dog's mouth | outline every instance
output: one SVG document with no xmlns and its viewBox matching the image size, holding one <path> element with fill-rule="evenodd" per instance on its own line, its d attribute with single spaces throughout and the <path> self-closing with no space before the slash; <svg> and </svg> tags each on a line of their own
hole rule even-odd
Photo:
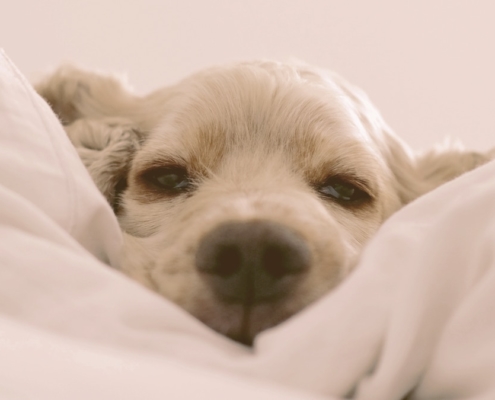
<svg viewBox="0 0 495 400">
<path fill-rule="evenodd" d="M 214 330 L 232 340 L 245 346 L 252 347 L 257 336 L 262 332 L 276 326 L 289 318 L 300 310 L 304 305 L 296 308 L 294 303 L 290 301 L 291 297 L 287 297 L 287 301 L 281 300 L 273 303 L 267 302 L 268 303 L 246 305 L 234 304 L 217 304 L 214 314 L 205 315 L 198 312 L 197 317 Z"/>
<path fill-rule="evenodd" d="M 226 336 L 231 339 L 246 346 L 253 346 L 254 340 L 261 332 L 274 327 L 285 321 L 304 308 L 305 304 L 296 301 L 296 296 L 289 295 L 277 301 L 258 304 L 246 305 L 242 307 L 236 328 L 227 332 Z"/>
<path fill-rule="evenodd" d="M 244 306 L 242 310 L 242 314 L 238 330 L 230 333 L 227 333 L 227 337 L 237 342 L 247 346 L 252 346 L 256 335 L 258 332 L 255 333 L 251 331 L 251 326 L 250 321 L 252 317 L 252 307 L 248 307 Z"/>
</svg>

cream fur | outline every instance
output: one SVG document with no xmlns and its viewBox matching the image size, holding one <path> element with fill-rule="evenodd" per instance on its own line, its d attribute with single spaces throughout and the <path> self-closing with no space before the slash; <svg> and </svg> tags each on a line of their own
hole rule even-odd
<svg viewBox="0 0 495 400">
<path fill-rule="evenodd" d="M 421 154 L 414 154 L 388 127 L 365 95 L 336 75 L 307 65 L 270 62 L 252 62 L 208 69 L 178 83 L 140 98 L 116 77 L 77 69 L 69 66 L 62 67 L 38 85 L 37 89 L 58 114 L 96 184 L 115 209 L 126 238 L 122 269 L 125 273 L 180 305 L 218 332 L 233 337 L 238 335 L 244 310 L 240 305 L 225 304 L 217 298 L 195 269 L 194 256 L 199 242 L 203 236 L 225 221 L 269 220 L 285 225 L 304 238 L 312 254 L 311 268 L 292 294 L 283 300 L 257 305 L 250 312 L 249 337 L 254 337 L 259 332 L 284 320 L 330 290 L 350 272 L 363 246 L 387 217 L 407 203 L 447 181 L 489 160 L 493 155 L 470 152 L 458 147 L 446 146 Z M 142 171 L 153 166 L 172 163 L 185 167 L 196 184 L 193 191 L 175 196 L 158 195 L 142 183 Z M 371 201 L 359 207 L 348 207 L 323 197 L 315 190 L 327 177 L 335 175 L 349 177 L 353 183 L 365 185 Z"/>
</svg>

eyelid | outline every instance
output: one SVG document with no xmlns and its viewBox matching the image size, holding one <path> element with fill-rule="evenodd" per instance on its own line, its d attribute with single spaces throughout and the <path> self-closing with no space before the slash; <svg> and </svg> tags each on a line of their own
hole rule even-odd
<svg viewBox="0 0 495 400">
<path fill-rule="evenodd" d="M 168 157 L 166 158 L 158 158 L 144 162 L 139 166 L 139 170 L 144 172 L 148 170 L 155 169 L 164 168 L 162 169 L 171 168 L 179 168 L 187 170 L 186 164 L 189 164 L 183 158 L 179 157 Z"/>
<path fill-rule="evenodd" d="M 365 192 L 372 198 L 374 198 L 374 196 L 373 191 L 372 191 L 368 182 L 360 178 L 354 177 L 355 176 L 347 177 L 349 176 L 341 177 L 339 175 L 338 179 L 343 181 L 343 182 L 351 184 L 355 186 L 359 189 Z"/>
<path fill-rule="evenodd" d="M 329 174 L 326 178 L 313 184 L 313 186 L 318 187 L 332 181 L 336 182 L 340 182 L 353 185 L 359 189 L 366 192 L 372 197 L 374 197 L 374 191 L 371 184 L 366 180 L 357 176 L 348 174 Z"/>
</svg>

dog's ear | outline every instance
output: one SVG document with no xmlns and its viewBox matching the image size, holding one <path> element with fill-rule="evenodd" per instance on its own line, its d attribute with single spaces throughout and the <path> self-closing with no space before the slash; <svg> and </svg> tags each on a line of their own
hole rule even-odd
<svg viewBox="0 0 495 400">
<path fill-rule="evenodd" d="M 64 65 L 35 85 L 35 89 L 47 101 L 59 118 L 98 188 L 106 198 L 115 211 L 118 212 L 120 194 L 125 190 L 128 172 L 134 155 L 145 136 L 145 130 L 139 123 L 147 119 L 142 110 L 146 109 L 143 97 L 136 96 L 122 77 L 82 69 L 69 65 Z"/>
<path fill-rule="evenodd" d="M 104 118 L 102 119 L 79 119 L 65 127 L 67 133 L 96 185 L 118 215 L 120 207 L 120 196 L 127 187 L 127 178 L 133 158 L 145 136 L 128 121 L 117 118 Z"/>
<path fill-rule="evenodd" d="M 79 119 L 93 119 L 113 117 L 124 118 L 130 121 L 142 132 L 146 132 L 155 127 L 167 106 L 167 102 L 174 94 L 174 87 L 164 88 L 144 96 L 137 95 L 130 86 L 123 75 L 111 74 L 88 70 L 65 64 L 34 85 L 35 89 L 48 103 L 58 116 L 63 125 L 69 125 Z"/>
<path fill-rule="evenodd" d="M 68 125 L 78 119 L 85 118 L 98 118 L 111 116 L 132 119 L 133 115 L 139 112 L 139 97 L 135 95 L 123 76 L 112 74 L 106 74 L 78 68 L 71 65 L 63 65 L 34 85 L 38 93 L 48 102 L 63 124 Z"/>
<path fill-rule="evenodd" d="M 468 151 L 459 143 L 455 144 L 447 141 L 443 144 L 435 147 L 428 151 L 419 153 L 416 158 L 416 167 L 419 172 L 420 178 L 430 186 L 430 190 L 438 186 L 486 163 L 495 158 L 495 148 L 485 152 Z"/>
<path fill-rule="evenodd" d="M 350 100 L 360 120 L 383 156 L 391 172 L 393 181 L 402 204 L 406 204 L 433 189 L 495 158 L 495 148 L 484 153 L 465 150 L 461 144 L 454 145 L 448 142 L 429 151 L 415 153 L 388 127 L 379 113 L 365 94 L 359 89 L 352 86 L 338 76 L 333 76 L 334 80 Z"/>
<path fill-rule="evenodd" d="M 67 133 L 96 184 L 117 213 L 118 212 L 120 194 L 125 190 L 127 177 L 134 154 L 143 142 L 150 130 L 154 128 L 162 117 L 167 107 L 167 102 L 174 90 L 166 88 L 144 96 L 137 96 L 128 85 L 123 77 L 86 70 L 69 65 L 64 65 L 35 85 L 35 89 L 50 105 L 65 127 Z"/>
<path fill-rule="evenodd" d="M 414 152 L 391 131 L 384 123 L 381 134 L 385 145 L 382 145 L 382 151 L 393 174 L 401 201 L 405 204 L 449 181 L 490 161 L 495 157 L 495 149 L 485 152 L 467 151 L 461 144 L 454 144 L 447 141 L 442 145 L 437 146 L 430 150 L 422 152 Z"/>
</svg>

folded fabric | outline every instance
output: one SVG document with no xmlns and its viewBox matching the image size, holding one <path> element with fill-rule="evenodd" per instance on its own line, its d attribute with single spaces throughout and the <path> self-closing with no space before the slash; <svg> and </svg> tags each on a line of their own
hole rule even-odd
<svg viewBox="0 0 495 400">
<path fill-rule="evenodd" d="M 367 247 L 356 270 L 338 288 L 281 325 L 260 334 L 251 350 L 220 336 L 171 303 L 118 273 L 118 261 L 121 239 L 117 221 L 102 196 L 97 191 L 52 111 L 37 95 L 4 54 L 0 54 L 0 398 L 72 399 L 191 398 L 313 398 L 400 399 L 413 389 L 413 398 L 495 399 L 495 262 L 493 241 L 495 230 L 495 163 L 488 164 L 415 201 L 389 219 Z"/>
</svg>

